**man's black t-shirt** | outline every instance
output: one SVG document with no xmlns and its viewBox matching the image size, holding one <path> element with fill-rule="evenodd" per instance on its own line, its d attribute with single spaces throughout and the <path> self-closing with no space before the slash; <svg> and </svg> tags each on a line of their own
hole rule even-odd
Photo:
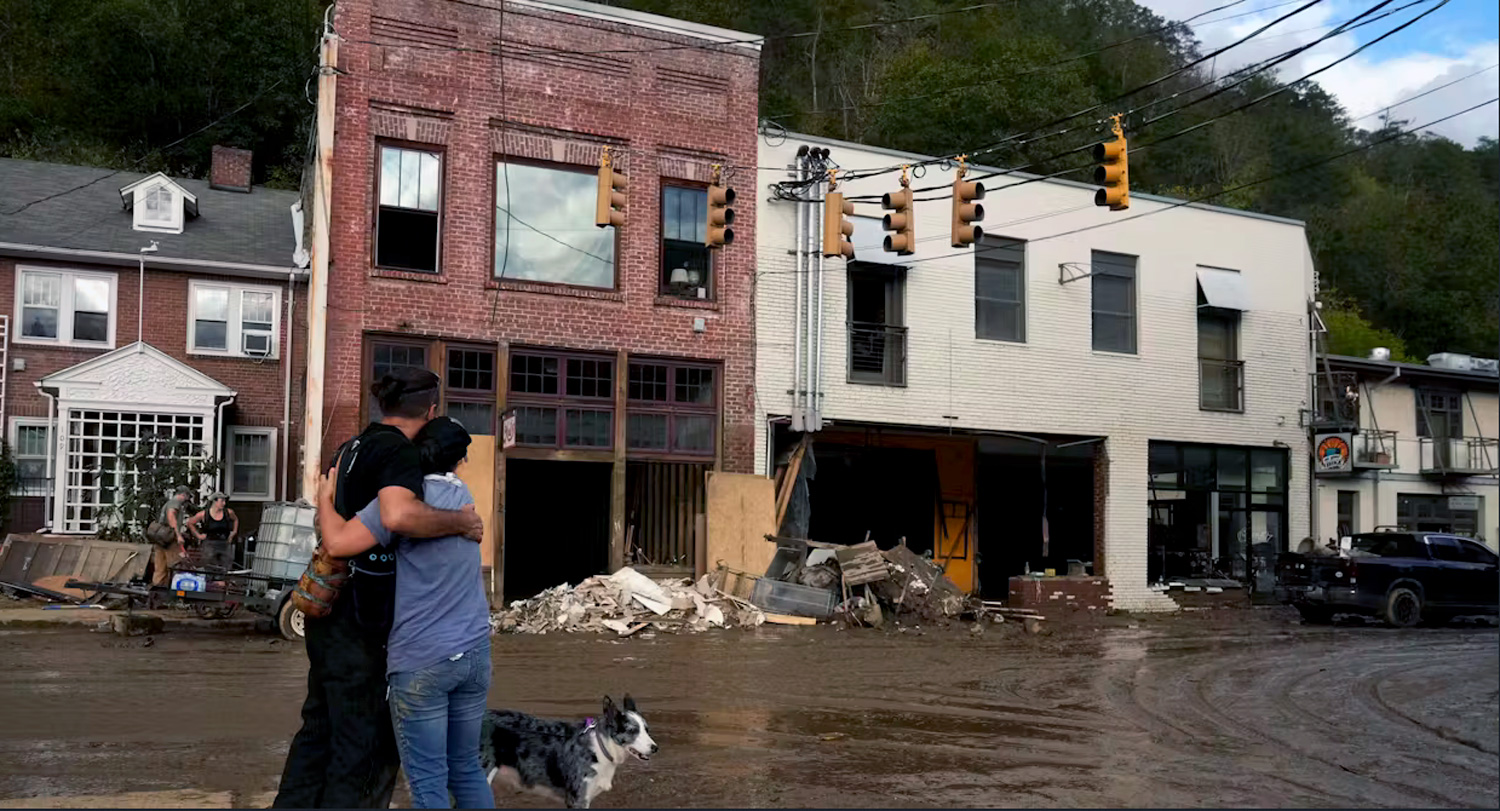
<svg viewBox="0 0 1500 811">
<path fill-rule="evenodd" d="M 364 507 L 377 498 L 382 489 L 394 486 L 408 488 L 419 499 L 423 498 L 424 488 L 419 455 L 414 444 L 397 428 L 379 423 L 372 423 L 359 435 L 345 444 L 338 459 L 338 476 L 334 508 L 345 520 L 351 520 Z M 376 547 L 350 560 L 355 574 L 346 588 L 357 619 L 367 629 L 381 633 L 388 629 L 393 615 L 394 599 L 395 555 L 391 550 Z"/>
</svg>

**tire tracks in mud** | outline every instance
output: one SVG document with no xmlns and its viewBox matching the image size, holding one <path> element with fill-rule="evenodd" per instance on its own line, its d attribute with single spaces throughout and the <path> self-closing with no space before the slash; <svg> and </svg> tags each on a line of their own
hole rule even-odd
<svg viewBox="0 0 1500 811">
<path fill-rule="evenodd" d="M 1191 762 L 1204 756 L 1205 748 L 1231 752 L 1237 765 L 1335 804 L 1429 805 L 1494 805 L 1494 793 L 1477 800 L 1495 781 L 1473 776 L 1471 756 L 1467 765 L 1414 751 L 1405 738 L 1413 723 L 1440 740 L 1474 749 L 1470 742 L 1452 741 L 1431 727 L 1389 705 L 1374 712 L 1384 729 L 1369 727 L 1370 713 L 1356 713 L 1344 724 L 1334 721 L 1351 696 L 1361 706 L 1360 696 L 1368 692 L 1370 703 L 1381 702 L 1377 683 L 1415 659 L 1430 665 L 1434 652 L 1494 653 L 1493 636 L 1478 647 L 1450 637 L 1419 639 L 1406 637 L 1377 641 L 1374 650 L 1345 650 L 1369 639 L 1323 639 L 1300 636 L 1293 645 L 1266 646 L 1263 639 L 1219 639 L 1209 651 L 1183 650 L 1182 640 L 1162 643 L 1147 660 L 1133 667 L 1105 669 L 1099 689 L 1119 711 L 1139 722 L 1152 740 Z M 1297 698 L 1298 688 L 1336 686 L 1341 682 L 1348 686 L 1310 708 Z M 1332 734 L 1310 737 L 1306 733 L 1309 720 Z M 1442 658 L 1448 666 L 1463 670 L 1451 655 Z M 1434 772 L 1456 770 L 1461 772 L 1434 778 Z M 1308 764 L 1322 766 L 1309 774 Z"/>
</svg>

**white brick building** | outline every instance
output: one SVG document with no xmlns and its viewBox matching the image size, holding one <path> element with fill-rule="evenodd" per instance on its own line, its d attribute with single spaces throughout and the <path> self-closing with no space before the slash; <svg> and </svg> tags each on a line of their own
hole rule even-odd
<svg viewBox="0 0 1500 811">
<path fill-rule="evenodd" d="M 823 429 L 815 432 L 811 538 L 842 542 L 862 540 L 866 530 L 885 547 L 904 535 L 914 547 L 931 549 L 959 585 L 997 597 L 1024 568 L 1065 570 L 1069 559 L 1088 561 L 1110 581 L 1114 607 L 1139 610 L 1176 608 L 1150 583 L 1194 576 L 1252 580 L 1272 552 L 1306 537 L 1309 523 L 1308 438 L 1299 418 L 1309 406 L 1308 304 L 1313 294 L 1313 266 L 1301 222 L 1198 205 L 1170 209 L 1173 201 L 1136 194 L 1127 213 L 1093 207 L 1094 187 L 1055 180 L 1000 189 L 1017 176 L 986 179 L 983 256 L 949 247 L 951 171 L 932 166 L 911 186 L 943 188 L 916 196 L 916 251 L 906 258 L 880 250 L 879 202 L 856 203 L 855 261 L 830 258 L 800 275 L 795 251 L 798 208 L 812 208 L 815 239 L 823 207 L 772 199 L 769 186 L 788 179 L 800 145 L 826 149 L 841 168 L 864 169 L 920 160 L 921 156 L 794 134 L 760 152 L 757 243 L 757 470 L 769 473 L 796 437 L 789 418 L 802 415 L 797 393 L 812 390 Z M 897 173 L 840 184 L 851 197 L 898 190 Z M 821 289 L 821 319 L 798 318 L 801 279 L 809 279 L 814 309 Z M 1200 364 L 1224 387 L 1200 387 Z M 1111 225 L 1066 236 L 1062 232 L 1103 223 Z M 809 386 L 805 357 L 821 379 Z M 1227 309 L 1199 308 L 1204 295 Z"/>
<path fill-rule="evenodd" d="M 1331 356 L 1319 360 L 1315 447 L 1327 449 L 1328 455 L 1317 454 L 1317 534 L 1324 539 L 1386 527 L 1398 527 L 1418 531 L 1454 532 L 1483 539 L 1493 550 L 1500 538 L 1500 448 L 1495 437 L 1500 430 L 1500 406 L 1494 360 L 1475 362 L 1466 356 L 1435 355 L 1427 366 L 1381 360 Z M 1349 443 L 1348 465 L 1338 465 L 1340 442 Z"/>
</svg>

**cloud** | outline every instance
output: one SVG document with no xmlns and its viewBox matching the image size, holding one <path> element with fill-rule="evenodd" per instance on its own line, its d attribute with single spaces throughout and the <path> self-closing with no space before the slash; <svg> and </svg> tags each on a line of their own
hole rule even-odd
<svg viewBox="0 0 1500 811">
<path fill-rule="evenodd" d="M 1380 117 L 1367 115 L 1500 62 L 1500 42 L 1493 38 L 1464 42 L 1448 36 L 1437 42 L 1421 30 L 1442 15 L 1440 11 L 1312 79 L 1335 97 L 1358 126 L 1378 128 Z M 1339 7 L 1325 2 L 1270 28 L 1266 32 L 1210 61 L 1206 66 L 1220 75 L 1312 42 L 1368 6 Z M 1500 92 L 1500 70 L 1491 70 L 1392 109 L 1392 117 L 1414 126 L 1437 119 L 1494 97 Z M 1269 0 L 1253 0 L 1245 5 L 1266 10 L 1245 17 L 1239 6 L 1209 15 L 1192 25 L 1205 54 L 1245 36 L 1296 7 Z M 1338 35 L 1277 66 L 1279 79 L 1286 82 L 1328 65 L 1426 8 L 1421 7 L 1374 23 L 1354 33 Z M 1500 122 L 1494 108 L 1482 108 L 1429 129 L 1468 146 L 1483 136 L 1496 137 Z M 1137 0 L 1167 19 L 1183 19 L 1222 4 L 1216 0 Z M 1419 42 L 1420 48 L 1404 47 Z"/>
</svg>

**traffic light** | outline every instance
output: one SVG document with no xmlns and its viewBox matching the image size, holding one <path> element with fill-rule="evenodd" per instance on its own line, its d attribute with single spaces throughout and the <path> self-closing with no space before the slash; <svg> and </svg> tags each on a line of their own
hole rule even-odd
<svg viewBox="0 0 1500 811">
<path fill-rule="evenodd" d="M 914 250 L 915 245 L 913 199 L 905 166 L 903 167 L 902 188 L 899 192 L 887 193 L 882 196 L 882 207 L 892 212 L 883 216 L 883 228 L 890 233 L 884 238 L 884 250 L 902 255 L 910 255 Z"/>
<path fill-rule="evenodd" d="M 822 254 L 826 257 L 842 256 L 845 260 L 854 258 L 854 247 L 851 240 L 854 230 L 853 223 L 846 218 L 854 214 L 854 206 L 852 201 L 845 200 L 843 194 L 835 191 L 834 170 L 830 170 L 830 188 L 824 199 L 824 213 Z"/>
<path fill-rule="evenodd" d="M 723 186 L 716 180 L 714 185 L 709 187 L 707 197 L 707 228 L 705 244 L 710 248 L 721 247 L 732 243 L 734 239 L 734 230 L 729 227 L 734 221 L 735 212 L 729 206 L 733 204 L 735 199 L 735 191 Z"/>
<path fill-rule="evenodd" d="M 601 156 L 601 163 L 598 175 L 598 191 L 596 207 L 596 226 L 600 227 L 611 226 L 619 227 L 624 224 L 625 218 L 627 176 L 614 170 L 611 165 L 609 147 L 604 147 Z"/>
<path fill-rule="evenodd" d="M 1120 114 L 1112 117 L 1114 139 L 1097 144 L 1093 148 L 1094 159 L 1099 163 L 1094 172 L 1095 183 L 1104 187 L 1095 192 L 1095 206 L 1106 206 L 1115 211 L 1129 209 L 1127 142 L 1120 123 Z"/>
<path fill-rule="evenodd" d="M 983 230 L 980 226 L 970 224 L 980 222 L 984 216 L 984 209 L 982 205 L 973 201 L 984 199 L 985 189 L 981 182 L 963 180 L 967 170 L 961 158 L 953 185 L 952 200 L 951 245 L 955 248 L 962 248 L 980 241 L 983 236 Z"/>
</svg>

